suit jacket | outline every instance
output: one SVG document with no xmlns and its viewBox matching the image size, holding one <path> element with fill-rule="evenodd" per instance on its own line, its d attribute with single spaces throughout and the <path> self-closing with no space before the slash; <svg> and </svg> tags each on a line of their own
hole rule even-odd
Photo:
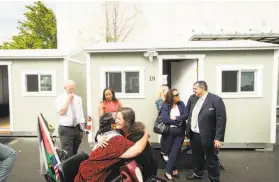
<svg viewBox="0 0 279 182">
<path fill-rule="evenodd" d="M 198 116 L 198 122 L 200 134 L 203 145 L 212 145 L 214 140 L 224 141 L 225 132 L 226 124 L 226 109 L 223 100 L 218 96 L 214 94 L 208 93 L 208 94 L 202 106 Z M 187 135 L 191 138 L 192 134 L 191 127 L 191 122 L 192 112 L 194 107 L 190 110 L 187 126 Z"/>
<path fill-rule="evenodd" d="M 180 125 L 185 129 L 186 125 L 186 121 L 188 117 L 188 112 L 186 111 L 186 107 L 183 101 L 180 101 L 177 105 L 180 112 L 180 116 L 177 116 L 175 120 L 170 119 L 170 109 L 167 103 L 164 103 L 162 106 L 161 114 L 163 122 L 167 124 Z"/>
<path fill-rule="evenodd" d="M 200 97 L 198 97 L 194 94 L 192 94 L 189 98 L 186 106 L 186 110 L 189 116 L 190 116 L 191 112 L 192 110 L 193 112 L 193 109 L 199 98 Z"/>
</svg>

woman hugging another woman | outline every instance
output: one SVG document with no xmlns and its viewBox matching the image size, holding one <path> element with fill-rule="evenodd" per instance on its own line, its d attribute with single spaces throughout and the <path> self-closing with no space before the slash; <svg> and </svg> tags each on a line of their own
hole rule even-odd
<svg viewBox="0 0 279 182">
<path fill-rule="evenodd" d="M 135 119 L 135 113 L 131 108 L 125 107 L 121 107 L 123 108 L 120 108 L 116 115 L 115 128 L 118 131 L 126 138 L 131 141 L 135 143 L 137 143 L 143 139 L 145 134 L 145 129 L 144 125 L 140 122 L 136 122 Z M 158 167 L 157 160 L 154 158 L 153 154 L 153 150 L 149 142 L 148 141 L 143 151 L 139 155 L 134 158 L 136 160 L 137 164 L 141 165 L 143 170 L 142 171 L 144 181 L 145 181 L 152 176 L 156 176 Z M 99 145 L 106 147 L 110 146 L 110 144 L 107 145 L 106 139 L 102 136 L 100 137 L 99 135 L 98 140 Z"/>
<path fill-rule="evenodd" d="M 102 135 L 100 136 L 105 137 L 107 146 L 105 147 L 99 144 L 95 145 L 88 159 L 82 162 L 80 165 L 78 173 L 75 178 L 74 182 L 100 182 L 111 181 L 119 175 L 119 168 L 122 163 L 123 159 L 130 159 L 135 157 L 142 153 L 143 150 L 145 150 L 148 140 L 149 136 L 147 132 L 143 132 L 143 137 L 135 143 L 129 140 L 116 131 L 111 128 L 115 121 L 111 113 L 104 113 L 100 119 L 100 126 L 97 135 Z"/>
</svg>

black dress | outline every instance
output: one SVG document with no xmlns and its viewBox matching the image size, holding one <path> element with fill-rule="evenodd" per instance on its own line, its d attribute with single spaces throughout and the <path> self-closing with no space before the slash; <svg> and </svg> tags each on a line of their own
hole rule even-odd
<svg viewBox="0 0 279 182">
<path fill-rule="evenodd" d="M 157 174 L 158 167 L 158 163 L 156 159 L 154 158 L 153 153 L 153 149 L 150 144 L 149 141 L 141 154 L 139 156 L 135 157 L 137 164 L 141 165 L 143 169 L 143 172 L 142 170 L 144 181 L 145 181 L 150 177 L 153 175 L 154 176 L 158 175 Z M 126 138 L 135 143 L 139 140 L 144 136 L 144 133 L 142 132 L 133 132 Z"/>
</svg>

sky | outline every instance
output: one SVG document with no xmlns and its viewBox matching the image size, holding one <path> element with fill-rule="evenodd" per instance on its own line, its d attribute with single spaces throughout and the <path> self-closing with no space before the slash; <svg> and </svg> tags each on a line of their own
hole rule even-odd
<svg viewBox="0 0 279 182">
<path fill-rule="evenodd" d="M 20 20 L 24 20 L 24 15 L 23 15 L 27 10 L 24 5 L 31 5 L 34 1 L 29 0 L 31 1 L 0 1 L 0 45 L 3 41 L 10 40 L 11 40 L 12 36 L 17 34 L 18 32 L 17 28 L 18 24 L 17 22 Z M 47 7 L 52 9 L 55 13 L 56 11 L 56 3 L 52 1 L 42 1 Z"/>
</svg>

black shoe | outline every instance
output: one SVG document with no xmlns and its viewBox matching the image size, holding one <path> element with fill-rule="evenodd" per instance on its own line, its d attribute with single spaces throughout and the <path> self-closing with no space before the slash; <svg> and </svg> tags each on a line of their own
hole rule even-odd
<svg viewBox="0 0 279 182">
<path fill-rule="evenodd" d="M 168 175 L 167 177 L 166 172 L 164 175 L 167 180 L 167 182 L 175 182 L 175 180 L 173 179 L 168 178 Z"/>
<path fill-rule="evenodd" d="M 203 174 L 202 176 L 195 175 L 197 174 L 192 173 L 191 175 L 187 176 L 186 177 L 187 180 L 192 180 L 203 179 L 204 178 Z"/>
<path fill-rule="evenodd" d="M 178 179 L 180 179 L 180 177 L 179 172 L 178 174 L 172 175 L 174 177 Z"/>
<path fill-rule="evenodd" d="M 188 155 L 192 155 L 192 150 L 190 149 L 185 153 Z"/>
</svg>

